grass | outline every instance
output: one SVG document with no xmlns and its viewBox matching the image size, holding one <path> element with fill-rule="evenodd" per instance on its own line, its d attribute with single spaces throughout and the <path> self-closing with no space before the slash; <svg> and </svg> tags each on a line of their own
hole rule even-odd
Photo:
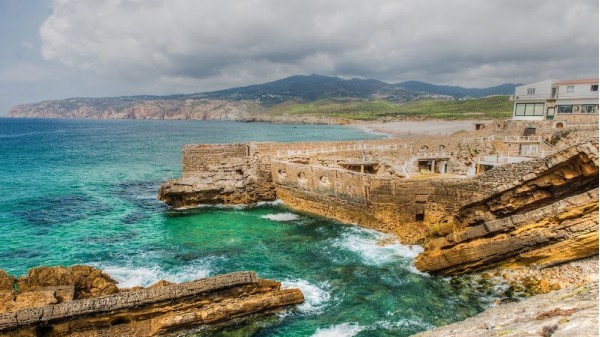
<svg viewBox="0 0 600 337">
<path fill-rule="evenodd" d="M 450 120 L 473 119 L 497 119 L 510 118 L 512 111 L 512 105 L 507 96 L 492 96 L 484 98 L 464 100 L 426 99 L 400 104 L 394 103 L 384 100 L 371 100 L 367 101 L 351 100 L 321 100 L 309 103 L 287 102 L 276 105 L 268 109 L 267 113 L 274 116 L 287 115 L 303 115 L 320 116 L 361 120 L 373 120 L 386 117 L 404 119 L 443 119 Z"/>
</svg>

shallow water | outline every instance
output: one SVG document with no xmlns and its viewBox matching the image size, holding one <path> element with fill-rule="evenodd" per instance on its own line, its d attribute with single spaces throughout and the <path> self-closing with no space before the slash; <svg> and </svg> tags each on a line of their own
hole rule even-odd
<svg viewBox="0 0 600 337">
<path fill-rule="evenodd" d="M 376 244 L 387 238 L 384 234 L 293 211 L 278 203 L 265 203 L 252 207 L 205 207 L 174 211 L 155 199 L 161 181 L 181 175 L 181 147 L 187 143 L 221 143 L 241 141 L 298 141 L 366 139 L 379 137 L 348 128 L 332 126 L 193 121 L 86 121 L 0 119 L 0 268 L 19 276 L 33 266 L 89 264 L 102 268 L 120 282 L 120 286 L 149 285 L 161 279 L 180 282 L 211 275 L 239 270 L 256 270 L 260 277 L 284 281 L 285 286 L 302 288 L 306 298 L 305 303 L 275 318 L 256 322 L 236 332 L 247 336 L 251 330 L 258 336 L 406 336 L 422 330 L 471 316 L 482 309 L 482 299 L 456 291 L 445 280 L 418 273 L 410 263 L 420 248 L 394 244 L 383 246 Z"/>
</svg>

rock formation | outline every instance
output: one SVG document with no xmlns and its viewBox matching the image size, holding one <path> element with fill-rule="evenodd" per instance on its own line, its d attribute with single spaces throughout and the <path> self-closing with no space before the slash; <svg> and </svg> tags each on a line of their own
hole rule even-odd
<svg viewBox="0 0 600 337">
<path fill-rule="evenodd" d="M 0 323 L 0 336 L 71 336 L 75 337 L 110 336 L 148 336 L 167 335 L 179 331 L 200 328 L 221 327 L 254 317 L 273 313 L 289 305 L 301 303 L 304 295 L 297 289 L 281 289 L 278 282 L 258 278 L 254 272 L 236 272 L 179 284 L 162 282 L 145 289 L 118 289 L 111 278 L 99 270 L 84 266 L 68 267 L 45 267 L 31 270 L 27 276 L 17 279 L 0 270 Z"/>
<path fill-rule="evenodd" d="M 598 254 L 598 142 L 594 141 L 571 147 L 544 159 L 499 167 L 501 174 L 493 170 L 477 178 L 484 185 L 489 184 L 493 177 L 495 187 L 484 191 L 481 195 L 464 203 L 456 218 L 455 230 L 446 236 L 428 242 L 423 253 L 416 258 L 415 265 L 420 270 L 437 274 L 450 275 L 486 268 L 499 263 L 506 267 L 514 267 L 523 265 L 545 267 Z"/>
<path fill-rule="evenodd" d="M 491 308 L 476 316 L 462 321 L 414 335 L 412 337 L 470 337 L 475 336 L 482 337 L 513 336 L 552 336 L 591 337 L 598 336 L 598 283 L 594 282 L 581 287 L 572 287 L 526 299 L 517 303 L 510 303 Z"/>
</svg>

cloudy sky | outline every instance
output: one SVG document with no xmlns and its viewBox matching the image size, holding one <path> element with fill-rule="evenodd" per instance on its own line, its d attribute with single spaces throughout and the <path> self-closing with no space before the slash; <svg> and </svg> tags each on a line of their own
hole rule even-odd
<svg viewBox="0 0 600 337">
<path fill-rule="evenodd" d="M 415 79 L 434 83 L 476 87 L 491 86 L 509 82 L 525 83 L 549 78 L 564 79 L 598 76 L 598 0 L 264 0 L 0 0 L 0 115 L 16 104 L 79 96 L 92 97 L 149 94 L 192 93 L 265 82 L 297 74 L 317 74 L 378 79 L 392 83 Z"/>
</svg>

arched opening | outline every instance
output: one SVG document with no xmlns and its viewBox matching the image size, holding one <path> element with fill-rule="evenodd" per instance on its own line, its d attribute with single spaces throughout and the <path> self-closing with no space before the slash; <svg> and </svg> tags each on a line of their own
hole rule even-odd
<svg viewBox="0 0 600 337">
<path fill-rule="evenodd" d="M 560 123 L 556 123 L 555 128 L 558 129 L 562 129 L 564 126 L 564 124 L 559 122 Z"/>
<path fill-rule="evenodd" d="M 438 150 L 440 152 L 444 152 L 445 148 L 445 146 L 443 145 L 439 145 Z"/>
</svg>

